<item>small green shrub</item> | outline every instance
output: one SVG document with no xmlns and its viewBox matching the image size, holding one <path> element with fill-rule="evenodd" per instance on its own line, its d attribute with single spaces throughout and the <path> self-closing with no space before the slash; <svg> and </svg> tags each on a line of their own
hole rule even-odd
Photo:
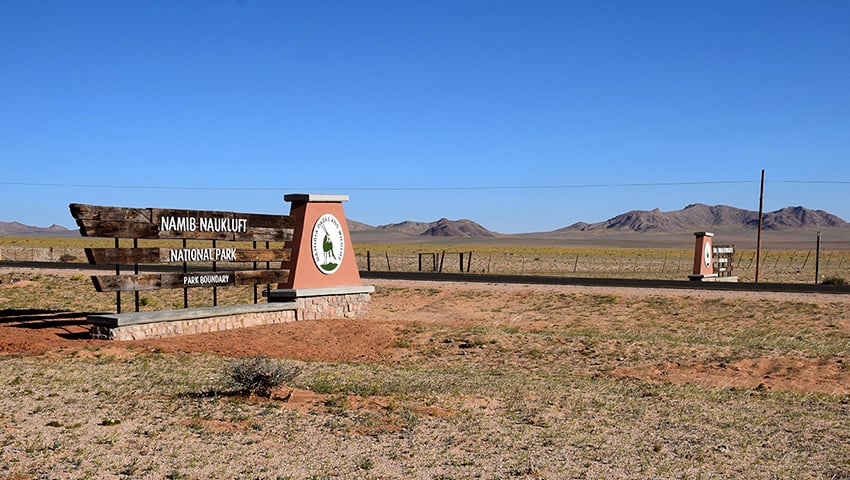
<svg viewBox="0 0 850 480">
<path fill-rule="evenodd" d="M 231 362 L 229 369 L 230 379 L 238 390 L 251 396 L 270 396 L 272 389 L 290 381 L 301 373 L 301 367 L 285 364 L 281 361 L 261 356 L 255 356 L 238 359 Z"/>
<path fill-rule="evenodd" d="M 361 470 L 365 470 L 367 471 L 372 469 L 375 465 L 374 461 L 370 458 L 367 457 L 362 459 L 358 462 L 358 466 Z"/>
<path fill-rule="evenodd" d="M 822 282 L 823 285 L 837 285 L 842 286 L 847 284 L 846 280 L 842 277 L 836 276 L 830 276 L 824 278 Z"/>
</svg>

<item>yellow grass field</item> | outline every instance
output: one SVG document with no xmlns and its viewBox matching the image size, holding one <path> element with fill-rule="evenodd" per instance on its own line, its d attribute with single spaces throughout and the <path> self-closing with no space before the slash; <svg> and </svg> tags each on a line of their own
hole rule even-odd
<svg viewBox="0 0 850 480">
<path fill-rule="evenodd" d="M 379 244 L 354 244 L 354 250 L 360 270 L 386 271 L 434 271 L 457 272 L 504 274 L 548 275 L 582 277 L 602 277 L 683 280 L 692 272 L 693 250 L 665 248 L 578 248 L 568 247 L 513 245 L 455 245 L 448 243 L 443 245 Z M 83 248 L 87 246 L 108 247 L 115 246 L 112 239 L 0 237 L 0 260 L 25 261 L 54 261 L 85 262 Z M 762 250 L 760 257 L 759 281 L 764 282 L 797 283 L 815 283 L 817 253 L 812 250 Z M 850 282 L 850 252 L 831 250 L 821 252 L 819 268 L 820 279 L 842 279 Z M 752 250 L 738 250 L 734 256 L 733 273 L 742 282 L 754 281 L 756 269 L 756 252 Z M 147 240 L 139 243 L 144 246 L 178 246 L 180 242 Z M 120 246 L 131 246 L 131 241 L 123 240 Z M 192 245 L 205 244 L 200 241 L 192 241 Z M 279 248 L 281 244 L 271 244 L 271 248 Z M 235 242 L 243 247 L 248 244 Z"/>
</svg>

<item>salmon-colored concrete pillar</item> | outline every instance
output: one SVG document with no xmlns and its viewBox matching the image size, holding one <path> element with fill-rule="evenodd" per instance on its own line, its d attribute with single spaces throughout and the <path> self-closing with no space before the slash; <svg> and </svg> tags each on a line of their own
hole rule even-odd
<svg viewBox="0 0 850 480">
<path fill-rule="evenodd" d="M 690 277 L 699 277 L 714 276 L 713 267 L 712 238 L 715 234 L 707 232 L 695 232 L 694 235 L 696 236 L 695 245 L 693 275 Z"/>
<path fill-rule="evenodd" d="M 295 219 L 294 235 L 291 244 L 291 260 L 289 264 L 290 272 L 287 282 L 277 285 L 282 289 L 307 289 L 352 286 L 362 286 L 353 248 L 344 213 L 342 203 L 349 200 L 347 195 L 298 194 L 284 195 L 284 201 L 291 202 L 290 213 Z"/>
</svg>

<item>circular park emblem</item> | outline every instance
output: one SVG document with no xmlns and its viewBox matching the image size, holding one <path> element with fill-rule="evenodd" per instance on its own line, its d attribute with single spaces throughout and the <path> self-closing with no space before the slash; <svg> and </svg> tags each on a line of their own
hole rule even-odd
<svg viewBox="0 0 850 480">
<path fill-rule="evenodd" d="M 706 267 L 710 267 L 712 262 L 712 246 L 710 242 L 707 242 L 704 247 L 704 253 L 703 251 L 704 258 L 704 262 Z"/>
<path fill-rule="evenodd" d="M 312 256 L 315 264 L 322 273 L 327 274 L 332 274 L 337 271 L 342 263 L 344 252 L 345 243 L 343 229 L 337 218 L 331 214 L 324 214 L 317 221 L 312 229 L 311 244 Z"/>
</svg>

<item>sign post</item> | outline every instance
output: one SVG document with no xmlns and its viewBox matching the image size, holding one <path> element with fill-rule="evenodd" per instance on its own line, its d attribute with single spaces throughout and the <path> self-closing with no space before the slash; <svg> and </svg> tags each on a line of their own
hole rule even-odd
<svg viewBox="0 0 850 480">
<path fill-rule="evenodd" d="M 291 202 L 290 216 L 294 219 L 294 236 L 292 240 L 292 258 L 289 269 L 291 273 L 287 280 L 277 286 L 282 289 L 294 289 L 362 286 L 343 209 L 342 203 L 348 201 L 348 195 L 296 194 L 291 194 L 284 197 L 285 201 Z"/>
<path fill-rule="evenodd" d="M 733 263 L 735 249 L 734 245 L 714 245 L 713 240 L 714 234 L 709 232 L 694 232 L 695 240 L 693 273 L 688 278 L 693 281 L 720 282 L 737 282 L 737 277 L 732 275 Z"/>
<path fill-rule="evenodd" d="M 696 238 L 695 243 L 693 273 L 689 275 L 689 279 L 694 280 L 704 280 L 708 278 L 713 278 L 717 277 L 713 269 L 713 264 L 712 239 L 715 234 L 708 232 L 693 232 Z"/>
<path fill-rule="evenodd" d="M 291 202 L 290 217 L 294 218 L 294 234 L 291 244 L 292 255 L 288 267 L 290 275 L 278 285 L 278 289 L 269 291 L 268 302 L 296 302 L 299 319 L 311 320 L 325 318 L 355 318 L 364 312 L 374 286 L 362 286 L 342 205 L 349 197 L 344 195 L 304 194 L 291 194 L 284 197 L 285 201 Z"/>
</svg>

